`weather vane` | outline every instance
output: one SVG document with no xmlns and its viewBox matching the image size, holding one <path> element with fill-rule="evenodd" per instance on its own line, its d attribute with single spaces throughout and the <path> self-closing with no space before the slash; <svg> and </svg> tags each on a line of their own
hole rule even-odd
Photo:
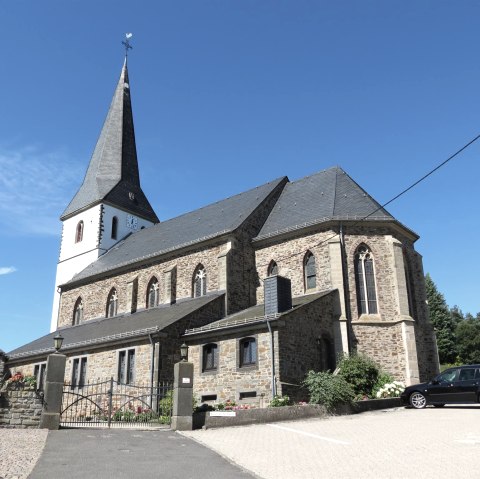
<svg viewBox="0 0 480 479">
<path fill-rule="evenodd" d="M 125 40 L 121 42 L 125 47 L 125 57 L 128 57 L 128 50 L 133 48 L 130 44 L 130 40 L 133 35 L 132 33 L 126 33 L 125 36 Z"/>
</svg>

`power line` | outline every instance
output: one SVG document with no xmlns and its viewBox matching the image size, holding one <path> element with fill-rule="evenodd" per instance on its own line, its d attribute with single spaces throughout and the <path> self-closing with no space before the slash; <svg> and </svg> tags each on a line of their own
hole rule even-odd
<svg viewBox="0 0 480 479">
<path fill-rule="evenodd" d="M 393 202 L 405 194 L 419 184 L 456 157 L 473 144 L 480 139 L 480 134 L 479 134 L 468 142 L 445 160 L 416 181 L 389 200 L 367 215 L 358 220 L 350 226 L 355 226 L 364 221 L 377 212 Z M 312 247 L 316 247 L 325 243 L 338 236 L 339 232 L 313 245 Z M 305 253 L 304 251 L 299 251 L 301 252 L 291 254 L 278 259 L 279 262 Z M 269 263 L 258 265 L 258 267 L 268 266 Z"/>
</svg>

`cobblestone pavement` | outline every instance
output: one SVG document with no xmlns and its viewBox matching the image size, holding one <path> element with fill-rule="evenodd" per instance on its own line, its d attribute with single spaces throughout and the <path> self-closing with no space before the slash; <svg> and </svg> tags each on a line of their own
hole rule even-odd
<svg viewBox="0 0 480 479">
<path fill-rule="evenodd" d="M 428 408 L 421 410 L 398 408 L 355 415 L 270 424 L 195 431 L 182 433 L 221 454 L 233 462 L 265 479 L 328 478 L 348 479 L 377 478 L 428 479 L 436 477 L 454 479 L 480 478 L 480 406 L 447 406 L 443 408 Z"/>
<path fill-rule="evenodd" d="M 0 431 L 0 479 L 26 479 L 39 458 L 44 448 L 48 431 L 41 429 L 2 429 Z"/>
</svg>

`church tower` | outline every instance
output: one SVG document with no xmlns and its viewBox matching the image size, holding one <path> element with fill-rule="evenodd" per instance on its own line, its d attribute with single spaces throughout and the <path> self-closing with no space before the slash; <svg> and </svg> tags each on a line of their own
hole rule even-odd
<svg viewBox="0 0 480 479">
<path fill-rule="evenodd" d="M 58 286 L 68 281 L 129 234 L 159 222 L 157 217 L 141 188 L 137 158 L 127 63 L 126 59 L 106 118 L 82 184 L 60 218 L 63 223 L 59 262 L 57 268 L 51 325 L 51 332 L 57 328 L 60 297 Z"/>
</svg>

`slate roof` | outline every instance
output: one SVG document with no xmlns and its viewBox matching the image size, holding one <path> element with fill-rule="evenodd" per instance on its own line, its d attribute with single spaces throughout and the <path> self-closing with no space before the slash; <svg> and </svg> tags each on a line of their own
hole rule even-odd
<svg viewBox="0 0 480 479">
<path fill-rule="evenodd" d="M 343 170 L 338 167 L 333 167 L 312 175 L 287 184 L 269 216 L 255 240 L 259 240 L 278 235 L 291 230 L 331 220 L 359 220 L 372 213 L 368 220 L 394 220 L 393 216 L 384 209 Z"/>
<path fill-rule="evenodd" d="M 212 334 L 220 329 L 237 328 L 243 326 L 248 326 L 254 323 L 264 322 L 267 319 L 278 319 L 297 309 L 302 307 L 330 294 L 334 290 L 327 290 L 321 292 L 305 295 L 298 297 L 292 298 L 292 308 L 276 315 L 265 316 L 264 311 L 264 304 L 259 304 L 219 320 L 210 323 L 204 326 L 191 329 L 187 329 L 184 336 L 187 337 L 202 333 L 203 334 L 212 331 Z"/>
<path fill-rule="evenodd" d="M 231 232 L 238 228 L 275 189 L 286 182 L 287 178 L 283 177 L 255 188 L 172 219 L 141 230 L 131 235 L 119 243 L 82 271 L 66 284 L 72 284 L 93 276 L 111 271 L 123 266 L 136 263 L 174 250 Z"/>
<path fill-rule="evenodd" d="M 159 220 L 141 189 L 140 183 L 136 149 L 132 109 L 127 65 L 125 61 L 108 113 L 91 159 L 83 182 L 78 191 L 60 218 L 62 221 L 75 214 L 102 201 L 129 211 L 156 224 Z"/>
<path fill-rule="evenodd" d="M 10 362 L 28 357 L 48 354 L 54 351 L 53 344 L 53 338 L 59 331 L 64 338 L 61 352 L 81 348 L 85 348 L 89 346 L 142 337 L 160 332 L 173 323 L 202 308 L 208 304 L 223 296 L 224 292 L 214 292 L 199 298 L 182 300 L 172 305 L 163 305 L 155 308 L 151 308 L 134 314 L 122 315 L 111 318 L 105 318 L 89 321 L 76 326 L 64 327 L 18 348 L 8 353 Z"/>
</svg>

